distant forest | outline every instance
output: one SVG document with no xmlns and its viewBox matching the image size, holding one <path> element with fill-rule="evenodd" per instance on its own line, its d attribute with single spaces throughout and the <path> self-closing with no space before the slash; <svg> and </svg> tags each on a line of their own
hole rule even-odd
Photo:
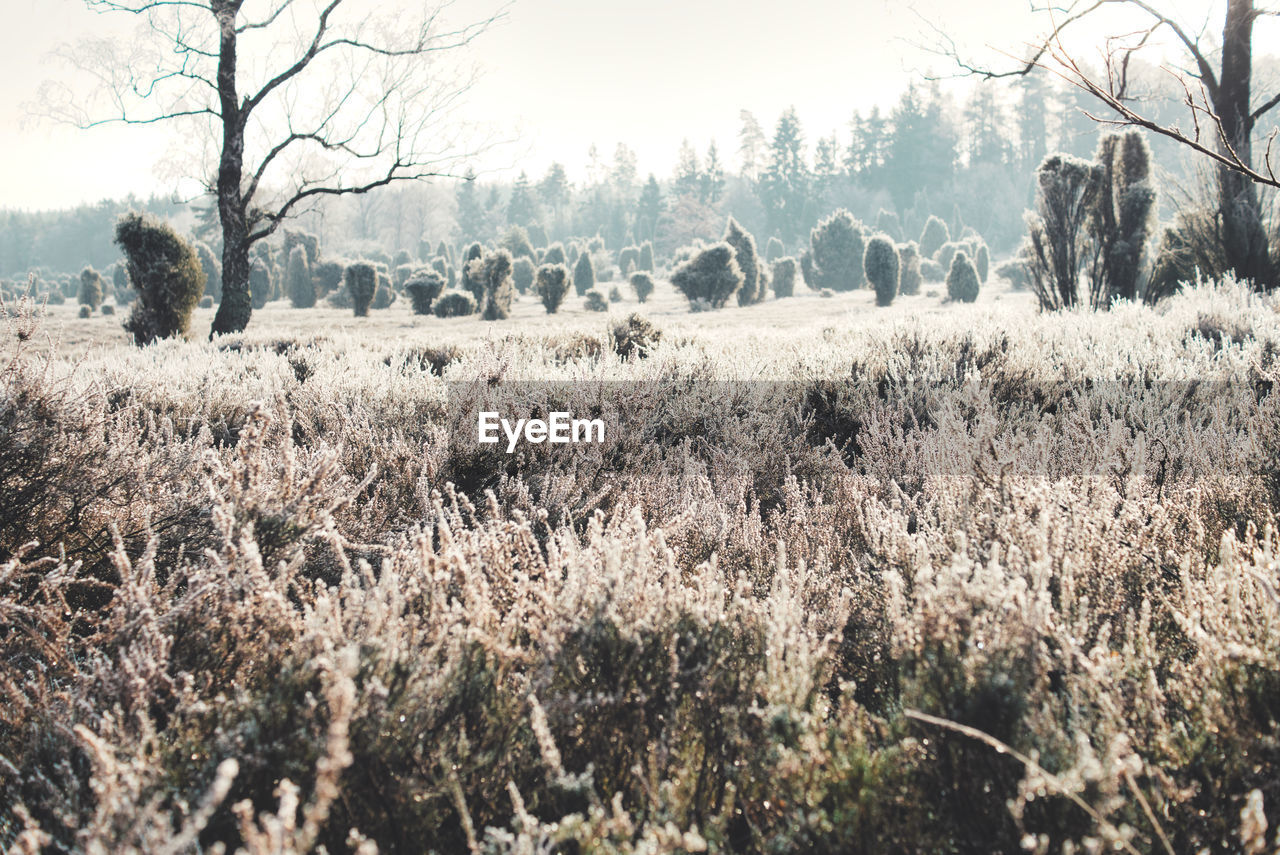
<svg viewBox="0 0 1280 855">
<path fill-rule="evenodd" d="M 1090 158 L 1105 126 L 1085 114 L 1098 109 L 1089 96 L 1041 71 L 1010 82 L 976 83 L 954 92 L 931 80 L 907 87 L 890 111 L 854 112 L 846 128 L 813 139 L 793 108 L 768 125 L 744 109 L 737 140 L 701 145 L 681 141 L 673 175 L 640 177 L 634 152 L 624 141 L 607 158 L 590 144 L 585 181 L 572 185 L 565 168 L 556 162 L 542 175 L 521 174 L 513 181 L 443 181 L 397 185 L 362 196 L 339 198 L 299 216 L 299 226 L 318 235 L 324 245 L 349 254 L 406 250 L 421 257 L 439 241 L 491 240 L 512 226 L 524 226 L 537 244 L 584 235 L 600 235 L 611 249 L 650 239 L 661 257 L 697 240 L 718 237 L 729 214 L 761 240 L 777 236 L 790 251 L 830 212 L 840 207 L 900 239 L 914 238 L 931 213 L 946 219 L 956 235 L 966 226 L 978 231 L 997 254 L 1011 252 L 1024 235 L 1023 212 L 1033 201 L 1033 172 L 1048 152 L 1061 151 Z M 0 276 L 19 277 L 29 270 L 74 271 L 89 263 L 103 269 L 119 259 L 111 234 L 118 214 L 138 208 L 167 217 L 217 249 L 220 238 L 210 197 L 192 201 L 129 198 L 58 211 L 0 210 Z M 1146 66 L 1133 75 L 1141 82 L 1140 96 L 1155 119 L 1176 124 L 1183 112 L 1181 87 L 1164 71 Z M 1155 164 L 1173 180 L 1164 184 L 1196 187 L 1186 154 L 1173 143 L 1152 136 Z M 1255 79 L 1280 79 L 1280 62 L 1270 56 L 1256 63 Z M 1177 194 L 1160 195 L 1164 216 Z"/>
</svg>

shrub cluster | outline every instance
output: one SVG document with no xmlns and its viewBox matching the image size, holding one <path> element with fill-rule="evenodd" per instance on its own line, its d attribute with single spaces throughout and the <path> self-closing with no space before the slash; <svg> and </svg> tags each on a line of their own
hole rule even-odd
<svg viewBox="0 0 1280 855">
<path fill-rule="evenodd" d="M 184 335 L 188 331 L 191 315 L 205 288 L 205 278 L 194 249 L 168 225 L 144 214 L 130 213 L 121 217 L 116 226 L 116 242 L 126 255 L 129 279 L 138 294 L 131 313 L 124 325 L 139 346 L 163 339 Z"/>
</svg>

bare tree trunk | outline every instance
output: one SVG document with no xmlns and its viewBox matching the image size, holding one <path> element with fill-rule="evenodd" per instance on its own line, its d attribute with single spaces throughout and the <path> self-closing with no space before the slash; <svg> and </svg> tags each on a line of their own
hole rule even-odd
<svg viewBox="0 0 1280 855">
<path fill-rule="evenodd" d="M 241 0 L 214 0 L 213 8 L 221 29 L 217 80 L 223 132 L 223 139 L 217 181 L 218 209 L 223 232 L 223 290 L 222 299 L 212 325 L 211 335 L 240 332 L 245 329 L 251 316 L 252 304 L 249 288 L 249 254 L 248 225 L 242 193 L 245 117 L 242 113 L 236 90 L 236 34 L 235 21 Z"/>
<path fill-rule="evenodd" d="M 1221 72 L 1214 105 L 1221 121 L 1222 136 L 1218 148 L 1225 154 L 1232 149 L 1243 163 L 1251 165 L 1252 159 L 1251 72 L 1252 32 L 1256 13 L 1253 0 L 1229 0 L 1224 28 Z M 1270 290 L 1276 286 L 1276 271 L 1270 257 L 1256 186 L 1248 177 L 1225 166 L 1218 166 L 1219 211 L 1226 261 L 1237 277 L 1250 280 L 1258 290 Z"/>
</svg>

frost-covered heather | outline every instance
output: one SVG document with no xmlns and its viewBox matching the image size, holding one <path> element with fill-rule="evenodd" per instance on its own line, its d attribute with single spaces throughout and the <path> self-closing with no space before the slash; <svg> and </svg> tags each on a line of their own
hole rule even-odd
<svg viewBox="0 0 1280 855">
<path fill-rule="evenodd" d="M 1153 309 L 1038 316 L 1011 300 L 919 313 L 923 298 L 903 297 L 881 310 L 815 313 L 775 331 L 750 325 L 750 309 L 664 317 L 646 358 L 616 354 L 608 322 L 574 316 L 534 328 L 497 322 L 451 339 L 447 322 L 384 337 L 357 328 L 101 349 L 44 358 L 38 321 L 10 319 L 0 369 L 0 841 L 21 851 L 163 851 L 340 852 L 1270 852 L 1280 822 L 1280 550 L 1273 538 L 1280 497 L 1280 316 L 1276 304 L 1231 285 L 1197 289 Z M 474 410 L 483 400 L 530 407 L 565 401 L 608 411 L 619 428 L 601 446 L 505 452 L 475 445 Z"/>
</svg>

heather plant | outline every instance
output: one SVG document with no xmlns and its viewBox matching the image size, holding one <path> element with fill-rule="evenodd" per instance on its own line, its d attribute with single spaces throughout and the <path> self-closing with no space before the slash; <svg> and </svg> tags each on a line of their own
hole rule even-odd
<svg viewBox="0 0 1280 855">
<path fill-rule="evenodd" d="M 286 292 L 291 304 L 294 308 L 305 309 L 314 307 L 317 299 L 316 289 L 305 247 L 297 245 L 290 251 L 286 273 Z"/>
<path fill-rule="evenodd" d="M 948 300 L 969 303 L 975 302 L 978 296 L 980 288 L 980 281 L 976 270 L 964 250 L 959 250 L 954 255 L 946 280 Z"/>
<path fill-rule="evenodd" d="M 410 342 L 360 331 L 311 337 L 258 328 L 216 341 L 44 356 L 34 312 L 6 306 L 0 357 L 0 694 L 0 834 L 15 851 L 369 851 L 508 852 L 1266 852 L 1274 843 L 1280 600 L 1276 593 L 1280 400 L 1272 393 L 1280 320 L 1268 300 L 1232 284 L 1190 287 L 1160 307 L 1036 315 L 1013 300 L 997 314 L 969 305 L 888 325 L 873 311 L 784 331 L 673 319 L 652 366 L 639 357 L 643 325 L 553 328 L 451 347 L 437 326 Z M 599 446 L 476 450 L 475 411 L 602 410 L 624 425 Z"/>
<path fill-rule="evenodd" d="M 567 267 L 561 263 L 555 264 L 544 264 L 538 268 L 535 286 L 537 294 L 548 314 L 555 314 L 559 309 L 571 285 L 571 274 Z"/>
<path fill-rule="evenodd" d="M 810 245 L 801 256 L 801 266 L 806 284 L 815 291 L 827 288 L 839 292 L 856 290 L 866 283 L 863 265 L 865 246 L 861 224 L 846 210 L 841 208 L 819 223 L 810 233 Z"/>
<path fill-rule="evenodd" d="M 130 213 L 121 217 L 116 226 L 116 242 L 126 255 L 129 278 L 137 293 L 132 311 L 124 326 L 139 346 L 163 339 L 186 335 L 192 312 L 204 291 L 205 279 L 194 250 L 167 224 L 145 215 Z"/>
<path fill-rule="evenodd" d="M 642 359 L 648 357 L 657 346 L 662 337 L 662 331 L 646 318 L 638 313 L 633 313 L 624 320 L 619 321 L 611 326 L 612 348 L 621 359 Z"/>
<path fill-rule="evenodd" d="M 578 296 L 583 296 L 595 286 L 596 280 L 595 268 L 590 252 L 583 252 L 578 258 L 573 269 L 573 282 L 575 291 Z"/>
<path fill-rule="evenodd" d="M 103 303 L 103 281 L 101 276 L 91 265 L 83 269 L 79 276 L 79 286 L 77 298 L 79 304 L 89 307 L 91 311 L 96 310 Z"/>
<path fill-rule="evenodd" d="M 348 266 L 344 272 L 346 289 L 351 298 L 353 311 L 356 317 L 367 317 L 378 286 L 378 271 L 370 262 L 356 262 Z"/>
<path fill-rule="evenodd" d="M 768 289 L 767 275 L 757 253 L 754 237 L 742 229 L 735 219 L 730 217 L 722 240 L 733 248 L 735 260 L 743 276 L 743 284 L 737 293 L 739 305 L 749 305 L 763 301 Z"/>
<path fill-rule="evenodd" d="M 648 273 L 644 272 L 635 272 L 630 277 L 630 284 L 632 289 L 636 296 L 639 303 L 644 304 L 652 294 L 654 292 L 655 286 L 652 276 Z"/>
<path fill-rule="evenodd" d="M 785 256 L 774 260 L 771 267 L 771 276 L 773 292 L 776 298 L 790 297 L 794 295 L 795 282 L 797 277 L 798 264 L 795 259 L 789 256 Z"/>
<path fill-rule="evenodd" d="M 875 291 L 877 306 L 889 306 L 898 293 L 900 276 L 900 259 L 895 245 L 887 235 L 877 235 L 868 242 L 864 260 L 865 275 Z"/>
<path fill-rule="evenodd" d="M 939 249 L 945 244 L 951 241 L 951 232 L 946 222 L 935 215 L 930 215 L 926 221 L 918 243 L 920 255 L 924 258 L 934 258 Z"/>
<path fill-rule="evenodd" d="M 446 283 L 437 271 L 420 270 L 411 277 L 406 284 L 406 292 L 410 299 L 413 313 L 417 315 L 429 315 L 432 311 L 432 304 L 444 290 Z"/>
<path fill-rule="evenodd" d="M 722 308 L 738 291 L 743 285 L 744 277 L 736 261 L 736 253 L 730 244 L 722 242 L 702 249 L 691 259 L 683 263 L 674 273 L 671 280 L 674 287 L 688 299 L 691 309 L 695 311 Z"/>
<path fill-rule="evenodd" d="M 533 285 L 535 274 L 535 267 L 534 262 L 524 256 L 514 260 L 512 268 L 512 277 L 516 290 L 522 295 L 528 293 Z"/>
<path fill-rule="evenodd" d="M 437 317 L 444 318 L 462 317 L 475 314 L 477 310 L 476 303 L 469 293 L 458 291 L 454 291 L 446 294 L 437 300 L 433 311 Z"/>
<path fill-rule="evenodd" d="M 918 294 L 923 278 L 918 248 L 914 240 L 897 246 L 900 262 L 899 294 L 911 296 Z"/>
</svg>

